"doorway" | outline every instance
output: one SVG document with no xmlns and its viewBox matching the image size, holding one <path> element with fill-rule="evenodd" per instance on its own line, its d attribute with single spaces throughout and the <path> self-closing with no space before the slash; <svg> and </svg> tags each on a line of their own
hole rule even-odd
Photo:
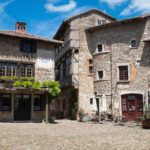
<svg viewBox="0 0 150 150">
<path fill-rule="evenodd" d="M 14 97 L 14 120 L 17 121 L 30 120 L 31 118 L 31 95 L 16 94 Z"/>
<path fill-rule="evenodd" d="M 127 117 L 128 120 L 133 120 L 138 117 L 141 117 L 143 114 L 143 96 L 140 94 L 126 94 L 128 95 L 123 95 L 121 96 L 122 102 L 122 115 L 126 117 Z"/>
</svg>

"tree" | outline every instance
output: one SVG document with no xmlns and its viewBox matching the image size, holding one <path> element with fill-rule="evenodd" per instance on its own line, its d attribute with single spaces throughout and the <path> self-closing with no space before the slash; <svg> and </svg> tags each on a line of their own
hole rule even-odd
<svg viewBox="0 0 150 150">
<path fill-rule="evenodd" d="M 54 101 L 56 97 L 60 94 L 61 90 L 60 91 L 60 86 L 59 82 L 55 81 L 46 81 L 42 83 L 43 88 L 46 90 L 46 111 L 45 122 L 48 123 L 50 122 L 51 116 L 49 116 L 50 112 L 50 106 L 52 102 L 53 101 Z"/>
</svg>

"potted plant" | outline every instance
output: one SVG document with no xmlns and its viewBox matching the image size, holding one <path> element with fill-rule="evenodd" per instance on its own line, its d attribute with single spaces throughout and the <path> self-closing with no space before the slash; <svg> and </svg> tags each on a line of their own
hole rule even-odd
<svg viewBox="0 0 150 150">
<path fill-rule="evenodd" d="M 150 110 L 147 106 L 146 108 L 143 115 L 142 124 L 142 128 L 146 129 L 150 129 Z"/>
<path fill-rule="evenodd" d="M 79 121 L 80 122 L 82 122 L 83 116 L 84 118 L 84 113 L 83 109 L 80 109 L 78 113 Z"/>
</svg>

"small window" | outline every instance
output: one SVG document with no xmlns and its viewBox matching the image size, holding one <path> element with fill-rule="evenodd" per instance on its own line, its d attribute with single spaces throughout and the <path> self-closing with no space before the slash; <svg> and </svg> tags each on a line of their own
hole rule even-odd
<svg viewBox="0 0 150 150">
<path fill-rule="evenodd" d="M 102 44 L 98 44 L 97 47 L 97 52 L 99 53 L 103 51 L 103 45 Z"/>
<path fill-rule="evenodd" d="M 93 105 L 93 98 L 90 98 L 90 105 Z"/>
<path fill-rule="evenodd" d="M 119 78 L 120 82 L 122 80 L 128 80 L 128 66 L 119 66 Z"/>
<path fill-rule="evenodd" d="M 97 20 L 97 25 L 100 26 L 98 25 L 102 25 L 106 24 L 106 21 L 104 20 Z"/>
<path fill-rule="evenodd" d="M 44 100 L 43 95 L 34 95 L 34 111 L 40 111 L 45 110 L 45 98 Z"/>
<path fill-rule="evenodd" d="M 91 59 L 89 59 L 89 72 L 90 74 L 93 73 L 93 60 Z"/>
<path fill-rule="evenodd" d="M 98 71 L 97 74 L 97 79 L 100 80 L 104 78 L 104 71 Z"/>
<path fill-rule="evenodd" d="M 137 47 L 137 43 L 135 39 L 134 39 L 130 41 L 130 47 L 132 48 L 136 48 Z"/>
<path fill-rule="evenodd" d="M 2 97 L 2 111 L 10 111 L 11 109 L 11 95 L 9 94 L 3 94 Z"/>
</svg>

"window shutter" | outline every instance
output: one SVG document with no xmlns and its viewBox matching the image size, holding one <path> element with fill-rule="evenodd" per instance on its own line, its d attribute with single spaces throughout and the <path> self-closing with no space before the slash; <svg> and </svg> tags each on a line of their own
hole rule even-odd
<svg viewBox="0 0 150 150">
<path fill-rule="evenodd" d="M 20 44 L 20 51 L 23 52 L 24 52 L 24 43 L 21 39 Z"/>
<path fill-rule="evenodd" d="M 32 42 L 32 53 L 36 53 L 37 49 L 37 42 Z"/>
</svg>

